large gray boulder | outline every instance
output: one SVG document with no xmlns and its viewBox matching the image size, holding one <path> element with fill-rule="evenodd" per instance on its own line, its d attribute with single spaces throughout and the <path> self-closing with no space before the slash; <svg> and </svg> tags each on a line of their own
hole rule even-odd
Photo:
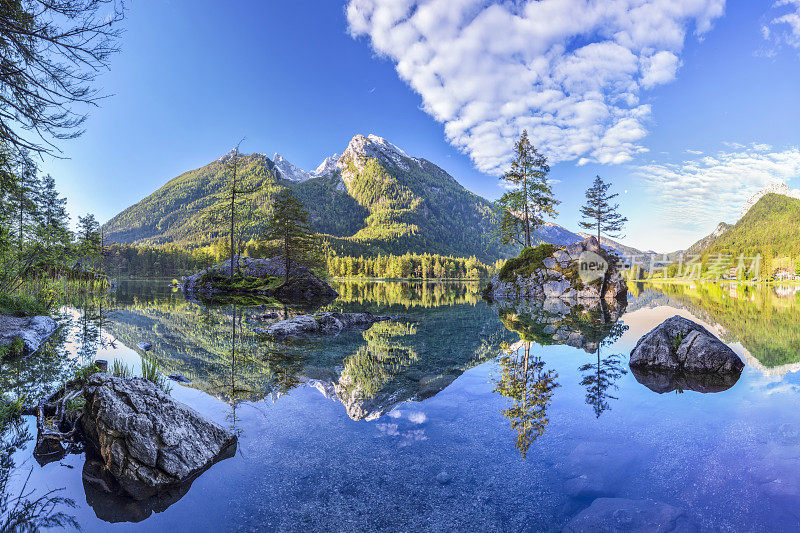
<svg viewBox="0 0 800 533">
<path fill-rule="evenodd" d="M 389 317 L 376 316 L 369 312 L 357 313 L 325 312 L 314 315 L 307 314 L 295 316 L 289 319 L 277 322 L 266 328 L 254 328 L 255 333 L 266 334 L 277 338 L 290 337 L 302 337 L 312 335 L 334 335 L 348 329 L 366 329 L 377 322 L 389 320 Z"/>
<path fill-rule="evenodd" d="M 631 368 L 648 369 L 646 370 L 672 373 L 679 372 L 690 374 L 705 373 L 740 373 L 744 367 L 742 360 L 726 345 L 700 325 L 677 315 L 668 319 L 641 338 L 631 353 L 630 360 Z"/>
<path fill-rule="evenodd" d="M 698 530 L 682 510 L 664 503 L 647 500 L 637 500 L 621 498 L 596 498 L 589 507 L 578 514 L 563 528 L 563 533 L 630 532 L 653 533 L 670 533 L 693 532 Z"/>
<path fill-rule="evenodd" d="M 144 378 L 116 378 L 100 372 L 90 377 L 82 390 L 86 401 L 81 421 L 81 428 L 89 444 L 93 446 L 107 469 L 125 492 L 137 500 L 144 500 L 162 491 L 191 480 L 231 451 L 237 440 L 236 436 L 216 423 L 207 419 L 189 407 L 173 399 Z"/>
<path fill-rule="evenodd" d="M 11 345 L 18 337 L 22 342 L 22 353 L 18 355 L 29 355 L 36 352 L 45 341 L 49 339 L 56 330 L 58 326 L 55 320 L 48 316 L 20 317 L 16 317 L 5 315 L 0 315 L 0 347 L 6 347 Z"/>
</svg>

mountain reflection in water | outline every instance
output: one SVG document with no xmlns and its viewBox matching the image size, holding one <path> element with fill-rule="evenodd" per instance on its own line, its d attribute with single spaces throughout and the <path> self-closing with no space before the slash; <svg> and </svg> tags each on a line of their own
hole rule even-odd
<svg viewBox="0 0 800 533">
<path fill-rule="evenodd" d="M 779 457 L 783 471 L 800 473 L 787 450 L 800 442 L 788 428 L 796 421 L 776 394 L 793 394 L 800 360 L 798 299 L 790 289 L 719 286 L 632 285 L 627 307 L 549 302 L 483 302 L 476 285 L 452 283 L 339 283 L 340 298 L 322 310 L 370 312 L 397 317 L 360 332 L 276 342 L 254 334 L 253 327 L 304 311 L 271 302 L 189 302 L 163 285 L 123 283 L 112 296 L 71 301 L 63 308 L 71 325 L 54 338 L 53 348 L 24 362 L 4 362 L 0 376 L 2 388 L 38 397 L 73 372 L 75 364 L 94 358 L 121 359 L 133 366 L 144 353 L 131 349 L 142 340 L 153 344 L 146 357 L 155 359 L 162 373 L 184 376 L 189 383 L 174 383 L 173 396 L 237 432 L 241 445 L 236 457 L 220 463 L 191 482 L 143 503 L 101 488 L 108 483 L 95 459 L 80 454 L 40 467 L 31 461 L 32 442 L 22 440 L 16 448 L 6 445 L 7 482 L 0 473 L 0 499 L 12 501 L 29 471 L 33 497 L 67 487 L 49 509 L 57 521 L 75 519 L 85 530 L 106 530 L 115 522 L 140 523 L 142 528 L 271 529 L 325 528 L 341 512 L 357 529 L 412 528 L 558 529 L 597 497 L 653 498 L 687 510 L 695 521 L 707 520 L 722 527 L 754 529 L 756 517 L 769 511 L 772 523 L 800 527 L 800 521 L 772 501 L 785 501 L 800 484 L 793 484 L 776 497 L 770 457 Z M 639 337 L 676 312 L 695 318 L 742 354 L 748 365 L 739 383 L 629 372 L 627 356 Z M 754 518 L 733 517 L 720 510 L 735 492 Z M 726 464 L 742 464 L 745 471 L 705 472 L 701 456 Z M 391 513 L 373 514 L 372 509 L 397 498 Z M 480 507 L 459 505 L 460 498 L 482 502 Z M 768 443 L 766 455 L 750 435 Z M 702 479 L 716 479 L 710 493 Z M 687 485 L 707 488 L 687 493 Z M 750 410 L 739 417 L 743 400 Z"/>
</svg>

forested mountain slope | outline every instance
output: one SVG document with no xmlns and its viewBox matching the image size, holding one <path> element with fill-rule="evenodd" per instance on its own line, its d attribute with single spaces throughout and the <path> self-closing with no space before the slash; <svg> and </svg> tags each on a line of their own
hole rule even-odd
<svg viewBox="0 0 800 533">
<path fill-rule="evenodd" d="M 357 135 L 338 159 L 329 158 L 313 174 L 301 171 L 276 154 L 278 165 L 263 154 L 241 156 L 238 171 L 238 189 L 248 191 L 243 200 L 257 204 L 257 217 L 263 218 L 269 214 L 271 199 L 281 188 L 290 187 L 309 209 L 314 230 L 332 237 L 329 241 L 343 252 L 370 255 L 381 253 L 427 252 L 446 255 L 475 256 L 488 260 L 500 257 L 499 247 L 490 242 L 489 202 L 467 190 L 442 169 L 426 160 L 410 157 L 397 147 L 378 137 Z M 129 244 L 160 244 L 173 243 L 190 247 L 210 244 L 228 235 L 225 213 L 232 174 L 227 164 L 229 154 L 203 167 L 187 172 L 170 181 L 154 193 L 111 219 L 105 226 L 106 237 L 112 241 Z"/>
<path fill-rule="evenodd" d="M 753 255 L 760 253 L 794 258 L 800 256 L 800 199 L 778 194 L 770 193 L 761 197 L 736 224 L 716 238 L 705 250 L 710 254 L 716 253 Z"/>
</svg>

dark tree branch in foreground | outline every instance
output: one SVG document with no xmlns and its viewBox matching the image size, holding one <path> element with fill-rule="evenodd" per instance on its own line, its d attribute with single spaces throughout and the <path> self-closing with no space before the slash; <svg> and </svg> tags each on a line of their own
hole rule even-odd
<svg viewBox="0 0 800 533">
<path fill-rule="evenodd" d="M 123 19 L 124 5 L 122 0 L 0 0 L 0 138 L 10 147 L 51 154 L 60 152 L 52 141 L 77 137 L 84 131 L 80 128 L 88 115 L 73 109 L 75 105 L 95 105 L 103 97 L 92 85 L 98 74 L 108 68 L 109 57 L 118 50 L 116 43 L 121 31 L 118 23 Z"/>
</svg>

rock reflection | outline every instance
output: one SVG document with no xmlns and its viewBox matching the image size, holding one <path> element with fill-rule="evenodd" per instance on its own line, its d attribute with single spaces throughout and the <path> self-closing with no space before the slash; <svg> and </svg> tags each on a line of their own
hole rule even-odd
<svg viewBox="0 0 800 533">
<path fill-rule="evenodd" d="M 171 486 L 143 500 L 138 500 L 131 497 L 122 489 L 115 479 L 104 466 L 101 459 L 88 451 L 82 472 L 83 484 L 87 503 L 92 507 L 97 518 L 109 523 L 132 522 L 140 522 L 148 518 L 154 513 L 161 513 L 177 502 L 189 492 L 193 483 L 204 471 L 199 472 L 186 482 Z M 218 459 L 222 460 L 232 457 L 237 446 L 233 445 Z"/>
<path fill-rule="evenodd" d="M 631 372 L 637 381 L 656 393 L 662 394 L 675 391 L 681 393 L 687 390 L 703 393 L 712 393 L 721 392 L 729 389 L 735 385 L 740 377 L 741 372 L 719 374 L 715 373 L 700 374 L 688 373 L 664 373 L 635 368 L 631 368 Z"/>
</svg>

